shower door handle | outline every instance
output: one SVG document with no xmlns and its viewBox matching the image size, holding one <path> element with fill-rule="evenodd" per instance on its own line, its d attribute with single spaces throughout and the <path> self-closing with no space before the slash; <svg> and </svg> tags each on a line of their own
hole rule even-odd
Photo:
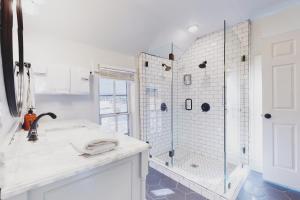
<svg viewBox="0 0 300 200">
<path fill-rule="evenodd" d="M 185 110 L 190 110 L 188 111 L 192 110 L 192 99 L 189 98 L 185 100 Z"/>
</svg>

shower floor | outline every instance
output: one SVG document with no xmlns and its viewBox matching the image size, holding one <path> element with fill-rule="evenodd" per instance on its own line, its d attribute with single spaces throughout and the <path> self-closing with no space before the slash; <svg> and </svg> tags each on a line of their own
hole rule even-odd
<svg viewBox="0 0 300 200">
<path fill-rule="evenodd" d="M 175 153 L 173 165 L 173 168 L 176 168 L 176 171 L 180 171 L 180 174 L 189 179 L 197 183 L 206 188 L 219 194 L 223 194 L 224 188 L 224 165 L 223 161 L 218 160 L 203 156 L 203 155 L 193 152 L 187 150 L 182 148 L 175 149 Z M 156 160 L 162 163 L 169 162 L 171 161 L 168 152 L 156 156 Z M 231 163 L 227 164 L 228 175 L 233 173 L 237 166 Z"/>
</svg>

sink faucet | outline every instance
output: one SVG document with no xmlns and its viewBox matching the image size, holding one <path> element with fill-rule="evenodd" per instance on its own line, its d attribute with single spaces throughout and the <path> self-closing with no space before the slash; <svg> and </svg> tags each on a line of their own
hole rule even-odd
<svg viewBox="0 0 300 200">
<path fill-rule="evenodd" d="M 48 116 L 47 115 L 51 117 L 52 119 L 56 119 L 57 116 L 53 113 L 49 112 L 50 113 L 44 113 L 39 115 L 33 122 L 28 133 L 28 137 L 27 135 L 28 141 L 34 141 L 38 140 L 37 128 L 39 119 L 40 119 L 44 116 Z"/>
</svg>

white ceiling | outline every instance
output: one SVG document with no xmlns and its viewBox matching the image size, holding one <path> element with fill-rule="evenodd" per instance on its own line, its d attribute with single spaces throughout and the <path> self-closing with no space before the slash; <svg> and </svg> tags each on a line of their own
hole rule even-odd
<svg viewBox="0 0 300 200">
<path fill-rule="evenodd" d="M 179 49 L 183 50 L 188 47 L 195 38 L 205 34 L 222 28 L 224 18 L 230 24 L 234 24 L 244 20 L 272 12 L 299 0 L 45 0 L 45 2 L 39 6 L 39 14 L 33 16 L 29 15 L 24 15 L 24 25 L 27 32 L 45 33 L 64 38 L 77 41 L 84 42 L 97 47 L 111 50 L 130 55 L 135 55 L 140 51 L 157 52 L 168 51 L 171 42 L 174 42 Z M 200 29 L 196 34 L 192 34 L 186 31 L 188 25 L 198 24 Z"/>
</svg>

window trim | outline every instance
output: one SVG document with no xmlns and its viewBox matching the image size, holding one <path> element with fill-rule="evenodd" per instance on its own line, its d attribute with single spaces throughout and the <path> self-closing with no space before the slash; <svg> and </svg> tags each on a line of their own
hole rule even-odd
<svg viewBox="0 0 300 200">
<path fill-rule="evenodd" d="M 131 82 L 127 80 L 113 79 L 99 76 L 98 79 L 98 103 L 99 123 L 101 126 L 101 122 L 102 118 L 111 117 L 115 117 L 115 130 L 117 133 L 118 129 L 118 116 L 127 115 L 127 125 L 128 133 L 125 133 L 125 135 L 127 135 L 131 136 L 132 134 L 132 130 L 131 103 L 131 88 Z M 114 113 L 101 114 L 100 105 L 100 100 L 101 96 L 112 96 L 113 98 L 113 107 Z M 101 79 L 109 79 L 113 81 L 113 94 L 111 95 L 100 95 L 100 83 Z M 118 96 L 126 96 L 127 98 L 127 112 L 116 112 L 116 98 L 114 98 Z M 126 95 L 117 95 L 116 92 L 116 81 L 125 81 L 126 83 Z"/>
</svg>

